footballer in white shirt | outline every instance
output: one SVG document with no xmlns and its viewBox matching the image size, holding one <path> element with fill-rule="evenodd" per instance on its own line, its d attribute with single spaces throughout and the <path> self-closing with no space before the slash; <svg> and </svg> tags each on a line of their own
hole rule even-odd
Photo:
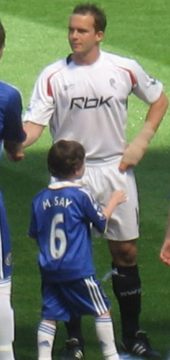
<svg viewBox="0 0 170 360">
<path fill-rule="evenodd" d="M 68 28 L 68 38 L 72 52 L 69 56 L 46 67 L 41 73 L 37 80 L 24 118 L 27 137 L 24 146 L 29 146 L 39 139 L 45 126 L 49 126 L 53 142 L 61 139 L 78 141 L 84 146 L 86 153 L 86 171 L 80 182 L 81 185 L 89 187 L 96 200 L 104 207 L 114 189 L 124 189 L 127 195 L 127 201 L 117 207 L 108 224 L 108 230 L 105 235 L 113 260 L 112 264 L 113 272 L 112 278 L 113 290 L 118 300 L 121 314 L 122 334 L 121 346 L 123 350 L 136 356 L 159 358 L 159 353 L 151 348 L 145 333 L 140 330 L 139 319 L 141 307 L 141 286 L 136 257 L 137 253 L 136 240 L 139 236 L 139 214 L 137 189 L 133 169 L 140 161 L 164 116 L 168 106 L 168 101 L 161 82 L 148 75 L 138 62 L 132 59 L 123 57 L 100 50 L 100 43 L 103 39 L 104 33 L 107 23 L 106 16 L 103 10 L 91 3 L 75 5 L 70 18 Z M 140 132 L 132 142 L 127 146 L 126 141 L 126 129 L 128 114 L 128 98 L 133 93 L 141 100 L 148 104 L 148 111 L 145 117 L 145 121 Z M 67 344 L 68 351 L 63 359 L 70 360 L 69 345 L 72 352 L 71 342 L 72 338 L 77 338 L 79 342 L 83 346 L 79 319 L 74 319 L 67 326 L 69 337 Z"/>
</svg>

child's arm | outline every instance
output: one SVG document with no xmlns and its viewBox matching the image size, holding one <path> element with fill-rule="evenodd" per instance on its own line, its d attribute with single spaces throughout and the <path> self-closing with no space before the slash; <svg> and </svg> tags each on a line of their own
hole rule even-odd
<svg viewBox="0 0 170 360">
<path fill-rule="evenodd" d="M 115 190 L 112 194 L 111 198 L 107 205 L 103 211 L 103 213 L 106 217 L 108 221 L 109 220 L 116 206 L 121 203 L 127 201 L 127 197 L 125 192 L 122 190 Z"/>
<path fill-rule="evenodd" d="M 127 200 L 127 196 L 123 190 L 118 190 L 113 192 L 107 206 L 103 210 L 99 204 L 95 201 L 90 192 L 82 190 L 81 189 L 81 193 L 83 194 L 83 203 L 82 201 L 83 207 L 83 213 L 84 211 L 86 221 L 93 224 L 93 225 L 100 233 L 104 233 L 105 232 L 107 227 L 107 223 L 113 211 L 118 204 L 123 202 Z"/>
</svg>

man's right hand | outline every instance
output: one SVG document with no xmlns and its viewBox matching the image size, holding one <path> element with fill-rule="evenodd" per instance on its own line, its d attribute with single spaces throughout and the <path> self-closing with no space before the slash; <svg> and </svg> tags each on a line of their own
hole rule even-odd
<svg viewBox="0 0 170 360">
<path fill-rule="evenodd" d="M 23 147 L 22 143 L 20 143 L 8 141 L 5 140 L 4 143 L 4 148 L 6 151 L 7 158 L 11 161 L 16 162 L 18 162 L 22 160 L 25 156 L 23 152 Z"/>
</svg>

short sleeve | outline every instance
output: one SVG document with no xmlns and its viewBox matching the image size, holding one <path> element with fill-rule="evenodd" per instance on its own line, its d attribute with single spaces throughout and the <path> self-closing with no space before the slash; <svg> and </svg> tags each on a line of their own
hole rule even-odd
<svg viewBox="0 0 170 360">
<path fill-rule="evenodd" d="M 48 90 L 50 79 L 47 74 L 45 69 L 40 75 L 34 87 L 34 89 L 31 97 L 30 102 L 26 110 L 26 112 L 23 118 L 24 123 L 25 122 L 30 121 L 40 125 L 47 126 L 49 123 L 53 115 L 55 106 L 52 94 Z"/>
<path fill-rule="evenodd" d="M 134 60 L 132 60 L 131 65 L 132 63 L 131 71 L 136 80 L 135 85 L 133 88 L 133 92 L 136 96 L 144 101 L 149 104 L 151 104 L 158 100 L 163 90 L 163 84 L 159 81 L 146 73 L 139 63 Z"/>
<path fill-rule="evenodd" d="M 2 136 L 2 139 L 8 141 L 21 143 L 22 142 L 26 139 L 26 135 L 23 129 L 22 122 L 22 101 L 21 96 L 19 92 L 16 88 L 11 87 L 11 91 L 9 93 L 8 101 L 5 109 L 4 116 L 4 124 L 1 136 Z"/>
<path fill-rule="evenodd" d="M 87 190 L 83 188 L 81 188 L 80 191 L 82 191 L 83 195 L 83 200 L 82 202 L 83 206 L 83 210 L 85 214 L 85 215 L 89 222 L 93 223 L 94 226 L 99 232 L 104 233 L 106 229 L 107 221 L 106 217 L 104 215 L 100 206 L 95 200 L 89 190 Z"/>
</svg>

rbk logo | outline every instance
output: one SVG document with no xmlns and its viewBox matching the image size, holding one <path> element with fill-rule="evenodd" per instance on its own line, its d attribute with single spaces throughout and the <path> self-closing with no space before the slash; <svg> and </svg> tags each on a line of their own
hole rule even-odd
<svg viewBox="0 0 170 360">
<path fill-rule="evenodd" d="M 80 109 L 86 109 L 99 107 L 105 105 L 109 107 L 110 108 L 111 106 L 109 102 L 112 98 L 114 96 L 111 96 L 105 99 L 104 99 L 102 95 L 100 98 L 90 98 L 90 99 L 87 97 L 78 97 L 72 98 L 70 106 L 70 109 L 73 109 L 74 106 L 78 107 Z"/>
</svg>

